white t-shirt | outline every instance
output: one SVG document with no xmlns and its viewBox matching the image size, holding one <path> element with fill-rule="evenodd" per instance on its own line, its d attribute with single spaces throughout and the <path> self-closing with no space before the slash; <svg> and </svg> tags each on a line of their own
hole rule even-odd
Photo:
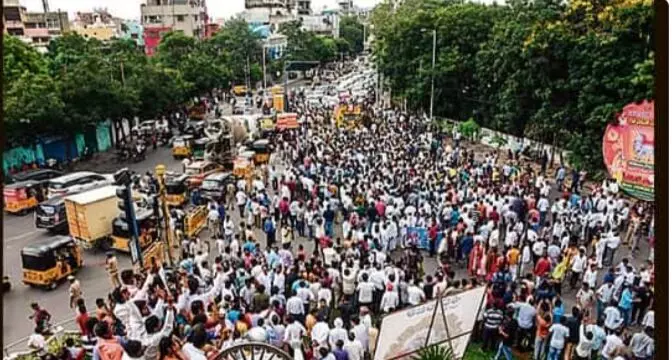
<svg viewBox="0 0 672 360">
<path fill-rule="evenodd" d="M 611 359 L 610 353 L 611 354 L 612 353 L 618 348 L 624 345 L 622 339 L 618 336 L 614 334 L 613 334 L 606 336 L 605 344 L 602 350 L 601 354 L 603 357 L 607 359 Z"/>
<path fill-rule="evenodd" d="M 370 282 L 361 282 L 361 283 L 357 285 L 357 291 L 359 291 L 358 300 L 361 303 L 369 303 L 373 301 L 373 294 L 375 286 Z"/>
<path fill-rule="evenodd" d="M 556 349 L 563 349 L 565 344 L 565 340 L 569 335 L 569 329 L 565 326 L 561 324 L 557 323 L 553 325 L 549 330 L 551 337 L 550 346 Z"/>
</svg>

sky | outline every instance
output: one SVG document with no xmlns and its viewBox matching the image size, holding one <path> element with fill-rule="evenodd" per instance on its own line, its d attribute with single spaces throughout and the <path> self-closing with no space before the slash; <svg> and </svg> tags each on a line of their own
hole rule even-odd
<svg viewBox="0 0 672 360">
<path fill-rule="evenodd" d="M 106 8 L 113 16 L 125 19 L 140 20 L 140 5 L 146 0 L 49 0 L 49 4 L 50 10 L 54 11 L 58 9 L 68 11 L 71 20 L 74 19 L 75 12 L 90 12 L 94 8 Z M 207 11 L 209 16 L 214 19 L 223 18 L 228 18 L 244 10 L 244 0 L 206 0 Z M 312 0 L 312 8 L 315 10 L 321 10 L 325 5 L 329 8 L 337 8 L 337 0 Z M 42 11 L 42 0 L 20 0 L 21 4 L 25 6 L 28 11 Z M 361 7 L 372 7 L 382 0 L 355 0 L 354 5 Z"/>
</svg>

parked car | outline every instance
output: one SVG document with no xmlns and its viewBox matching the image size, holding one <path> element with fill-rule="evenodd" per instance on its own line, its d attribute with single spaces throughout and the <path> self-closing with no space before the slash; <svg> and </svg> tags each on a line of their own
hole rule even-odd
<svg viewBox="0 0 672 360">
<path fill-rule="evenodd" d="M 48 184 L 48 199 L 60 195 L 64 195 L 95 188 L 104 185 L 109 185 L 114 183 L 113 175 L 109 174 L 99 174 L 94 172 L 82 171 L 69 174 L 59 177 L 50 180 Z"/>
<path fill-rule="evenodd" d="M 45 182 L 49 180 L 63 175 L 63 173 L 59 171 L 50 169 L 33 169 L 11 175 L 5 176 L 5 184 L 9 184 L 31 180 L 41 182 Z"/>
</svg>

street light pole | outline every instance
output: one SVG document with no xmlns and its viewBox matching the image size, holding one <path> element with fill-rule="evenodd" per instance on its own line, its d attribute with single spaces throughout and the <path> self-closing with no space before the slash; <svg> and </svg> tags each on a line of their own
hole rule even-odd
<svg viewBox="0 0 672 360">
<path fill-rule="evenodd" d="M 434 97 L 434 80 L 435 66 L 436 54 L 437 34 L 436 29 L 434 29 L 433 32 L 433 40 L 432 63 L 432 71 L 431 82 L 430 105 L 430 121 L 433 121 L 433 117 Z"/>
<path fill-rule="evenodd" d="M 265 45 L 263 45 L 262 52 L 262 64 L 263 78 L 263 82 L 264 98 L 266 94 L 266 52 L 267 46 Z"/>
</svg>

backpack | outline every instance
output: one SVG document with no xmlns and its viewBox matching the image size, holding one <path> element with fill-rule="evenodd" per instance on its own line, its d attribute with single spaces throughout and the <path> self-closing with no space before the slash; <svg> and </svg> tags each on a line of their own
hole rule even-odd
<svg viewBox="0 0 672 360">
<path fill-rule="evenodd" d="M 105 340 L 107 339 L 99 339 L 96 347 L 98 351 L 101 360 L 121 360 L 124 353 L 123 347 L 121 345 L 116 339 Z"/>
</svg>

